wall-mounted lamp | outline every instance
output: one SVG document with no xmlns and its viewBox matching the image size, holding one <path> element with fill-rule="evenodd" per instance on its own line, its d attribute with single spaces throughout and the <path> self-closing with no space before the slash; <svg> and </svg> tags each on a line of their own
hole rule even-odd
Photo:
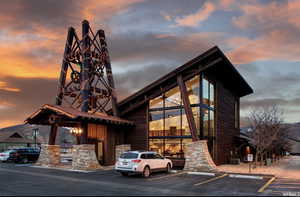
<svg viewBox="0 0 300 197">
<path fill-rule="evenodd" d="M 82 133 L 82 129 L 80 128 L 71 128 L 70 131 L 71 134 L 76 136 L 80 136 Z"/>
</svg>

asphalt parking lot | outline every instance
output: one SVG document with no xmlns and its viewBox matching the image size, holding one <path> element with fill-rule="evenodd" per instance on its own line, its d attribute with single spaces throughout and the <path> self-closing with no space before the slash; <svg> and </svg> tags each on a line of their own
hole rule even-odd
<svg viewBox="0 0 300 197">
<path fill-rule="evenodd" d="M 35 168 L 30 165 L 0 164 L 0 195 L 90 195 L 169 195 L 173 196 L 180 195 L 233 195 L 263 195 L 257 191 L 266 184 L 270 179 L 270 177 L 266 177 L 262 179 L 233 178 L 224 173 L 216 174 L 216 176 L 196 175 L 192 175 L 182 172 L 168 174 L 164 173 L 155 173 L 150 178 L 146 179 L 140 176 L 136 175 L 128 177 L 123 177 L 118 173 L 112 170 L 92 172 L 87 173 L 39 168 Z"/>
</svg>

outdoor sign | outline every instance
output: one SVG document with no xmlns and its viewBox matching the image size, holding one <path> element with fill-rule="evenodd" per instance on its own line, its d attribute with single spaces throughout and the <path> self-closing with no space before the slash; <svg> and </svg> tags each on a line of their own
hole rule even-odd
<svg viewBox="0 0 300 197">
<path fill-rule="evenodd" d="M 247 157 L 247 161 L 252 162 L 253 160 L 253 154 L 248 154 Z"/>
</svg>

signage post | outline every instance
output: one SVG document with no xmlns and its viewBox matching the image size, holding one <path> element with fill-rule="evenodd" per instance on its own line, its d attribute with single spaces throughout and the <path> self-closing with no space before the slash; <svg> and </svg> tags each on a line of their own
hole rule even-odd
<svg viewBox="0 0 300 197">
<path fill-rule="evenodd" d="M 253 161 L 253 154 L 248 154 L 247 156 L 247 160 L 249 163 L 249 173 L 251 173 L 251 164 Z"/>
</svg>

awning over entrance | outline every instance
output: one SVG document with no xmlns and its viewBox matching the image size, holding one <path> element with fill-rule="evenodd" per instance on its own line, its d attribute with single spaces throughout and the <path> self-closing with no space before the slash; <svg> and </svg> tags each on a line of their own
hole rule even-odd
<svg viewBox="0 0 300 197">
<path fill-rule="evenodd" d="M 37 111 L 28 117 L 25 121 L 27 123 L 31 124 L 50 125 L 54 123 L 54 122 L 62 126 L 66 126 L 75 124 L 79 122 L 84 121 L 98 123 L 112 125 L 110 124 L 117 125 L 132 126 L 135 124 L 131 121 L 126 120 L 115 116 L 111 116 L 106 114 L 97 112 L 92 114 L 92 113 L 81 112 L 73 108 L 54 105 L 45 104 Z"/>
</svg>

